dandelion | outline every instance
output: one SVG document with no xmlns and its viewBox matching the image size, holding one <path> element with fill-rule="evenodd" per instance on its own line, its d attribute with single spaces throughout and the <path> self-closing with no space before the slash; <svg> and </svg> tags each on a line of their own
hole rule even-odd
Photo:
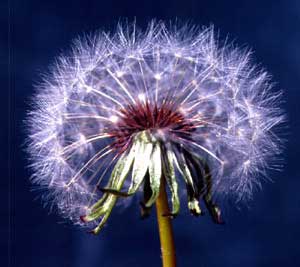
<svg viewBox="0 0 300 267">
<path fill-rule="evenodd" d="M 140 189 L 143 193 L 141 204 L 142 216 L 147 217 L 156 202 L 161 233 L 162 246 L 173 246 L 164 236 L 171 236 L 170 218 L 176 217 L 180 209 L 181 192 L 186 191 L 188 209 L 195 217 L 202 214 L 201 201 L 205 205 L 214 222 L 222 224 L 221 211 L 214 200 L 232 196 L 238 201 L 250 199 L 254 189 L 259 186 L 268 169 L 277 167 L 275 159 L 280 152 L 280 142 L 274 130 L 285 119 L 279 106 L 280 94 L 272 92 L 269 74 L 250 63 L 250 52 L 243 52 L 230 45 L 221 45 L 216 39 L 212 27 L 200 29 L 186 27 L 170 29 L 162 23 L 151 22 L 146 33 L 137 30 L 134 24 L 125 27 L 119 26 L 114 36 L 104 33 L 77 41 L 74 46 L 71 55 L 60 57 L 50 77 L 37 87 L 37 93 L 34 98 L 34 109 L 29 113 L 28 120 L 30 133 L 28 149 L 30 153 L 34 172 L 32 181 L 45 189 L 44 198 L 65 217 L 77 224 L 93 227 L 92 233 L 98 233 L 106 223 L 117 200 L 132 196 Z M 167 204 L 166 185 L 170 192 L 169 199 L 171 211 Z M 165 266 L 169 266 L 167 256 L 163 255 Z M 163 224 L 167 226 L 168 232 L 163 231 Z"/>
</svg>

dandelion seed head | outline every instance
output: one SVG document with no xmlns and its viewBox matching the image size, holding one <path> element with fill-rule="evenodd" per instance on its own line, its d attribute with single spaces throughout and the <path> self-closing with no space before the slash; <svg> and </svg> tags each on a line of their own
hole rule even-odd
<svg viewBox="0 0 300 267">
<path fill-rule="evenodd" d="M 44 199 L 60 211 L 65 217 L 70 218 L 76 223 L 80 223 L 79 217 L 88 211 L 101 194 L 97 188 L 107 179 L 121 154 L 129 149 L 136 134 L 146 130 L 166 148 L 182 147 L 191 153 L 196 154 L 209 163 L 213 182 L 213 194 L 234 197 L 239 200 L 251 198 L 254 189 L 259 186 L 268 169 L 273 167 L 281 151 L 281 143 L 276 134 L 276 127 L 284 122 L 284 115 L 280 107 L 281 94 L 273 91 L 269 75 L 251 62 L 249 52 L 240 51 L 231 45 L 221 45 L 216 38 L 212 27 L 189 31 L 188 26 L 174 30 L 161 23 L 151 22 L 146 32 L 138 31 L 134 25 L 119 26 L 114 36 L 104 33 L 76 41 L 70 55 L 60 57 L 52 71 L 37 88 L 37 92 L 33 100 L 34 108 L 28 115 L 28 127 L 30 132 L 28 150 L 30 154 L 33 172 L 32 182 L 45 188 Z"/>
</svg>

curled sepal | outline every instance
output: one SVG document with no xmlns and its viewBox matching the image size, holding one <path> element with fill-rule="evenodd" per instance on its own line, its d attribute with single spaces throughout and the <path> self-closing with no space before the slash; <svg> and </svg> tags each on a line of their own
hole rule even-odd
<svg viewBox="0 0 300 267">
<path fill-rule="evenodd" d="M 192 175 L 185 158 L 183 154 L 179 152 L 179 157 L 178 161 L 176 157 L 174 157 L 174 160 L 176 164 L 178 169 L 185 181 L 187 188 L 188 201 L 188 205 L 190 212 L 194 215 L 198 216 L 202 214 L 197 197 L 197 190 L 194 183 Z"/>
<path fill-rule="evenodd" d="M 175 155 L 172 151 L 168 149 L 164 155 L 163 160 L 163 169 L 164 177 L 165 177 L 171 193 L 172 210 L 170 215 L 173 217 L 177 215 L 179 213 L 180 207 L 180 203 L 178 193 L 178 184 L 176 178 L 174 166 L 174 159 Z"/>
<path fill-rule="evenodd" d="M 113 205 L 108 213 L 107 211 L 102 218 L 100 222 L 91 232 L 91 233 L 95 234 L 95 235 L 99 233 L 100 231 L 104 226 L 107 220 L 110 215 L 111 211 L 113 207 Z"/>
<path fill-rule="evenodd" d="M 160 190 L 160 185 L 162 173 L 161 154 L 161 150 L 160 145 L 161 144 L 157 143 L 154 146 L 153 151 L 150 158 L 149 167 L 149 173 L 150 185 L 152 193 L 150 199 L 145 203 L 145 207 L 147 208 L 151 207 L 156 200 L 159 194 Z"/>
<path fill-rule="evenodd" d="M 91 207 L 91 212 L 85 216 L 80 218 L 85 222 L 89 222 L 99 218 L 100 216 L 104 215 L 99 224 L 92 232 L 98 233 L 103 226 L 110 215 L 111 211 L 115 204 L 117 199 L 116 195 L 105 193 L 103 197 Z M 128 154 L 123 154 L 118 161 L 115 166 L 112 172 L 110 179 L 109 185 L 116 190 L 120 190 L 131 168 L 133 161 L 135 153 L 135 147 L 133 146 Z"/>
<path fill-rule="evenodd" d="M 189 159 L 189 163 L 194 167 L 195 171 L 194 175 L 195 175 L 194 179 L 198 193 L 199 194 L 203 195 L 203 199 L 207 209 L 214 222 L 218 224 L 222 224 L 224 223 L 221 217 L 221 210 L 214 202 L 212 196 L 212 179 L 210 169 L 207 163 L 200 156 L 193 153 L 189 153 L 185 150 L 185 154 L 188 159 Z"/>
<path fill-rule="evenodd" d="M 136 135 L 134 142 L 136 146 L 136 151 L 133 166 L 132 175 L 132 179 L 131 184 L 128 190 L 128 194 L 130 195 L 135 193 L 141 184 L 145 176 L 148 169 L 150 159 L 153 148 L 153 144 L 151 142 L 149 134 L 145 131 L 144 131 Z"/>
<path fill-rule="evenodd" d="M 123 197 L 125 198 L 131 196 L 131 195 L 127 193 L 129 192 L 120 191 L 115 189 L 104 187 L 106 188 L 99 188 L 99 189 L 101 192 L 115 195 L 119 197 Z"/>
<path fill-rule="evenodd" d="M 140 206 L 141 218 L 142 219 L 148 218 L 150 216 L 151 208 L 152 207 L 146 207 L 144 203 L 145 202 L 140 202 Z"/>
<path fill-rule="evenodd" d="M 224 224 L 224 221 L 222 220 L 221 213 L 221 209 L 210 200 L 212 199 L 208 199 L 204 197 L 204 201 L 209 212 L 213 220 L 216 224 Z"/>
<path fill-rule="evenodd" d="M 197 199 L 193 199 L 189 201 L 188 202 L 188 207 L 191 213 L 196 216 L 202 215 L 202 212 L 199 206 L 199 201 Z"/>
<path fill-rule="evenodd" d="M 95 211 L 96 210 L 100 207 L 106 202 L 110 195 L 110 192 L 106 192 L 104 191 L 108 188 L 112 190 L 119 191 L 120 191 L 121 188 L 132 166 L 134 159 L 136 151 L 136 144 L 133 144 L 129 152 L 130 153 L 122 154 L 120 158 L 117 162 L 112 172 L 106 188 L 100 190 L 104 192 L 104 195 L 91 207 L 91 211 Z"/>
<path fill-rule="evenodd" d="M 140 206 L 141 216 L 142 219 L 148 218 L 150 216 L 151 210 L 152 207 L 146 207 L 145 204 L 151 198 L 152 194 L 152 192 L 150 184 L 149 171 L 146 174 L 144 181 L 143 192 L 143 201 L 140 202 Z"/>
<path fill-rule="evenodd" d="M 208 165 L 206 164 L 205 163 L 204 170 L 205 174 L 204 176 L 206 184 L 206 190 L 205 194 L 203 198 L 206 206 L 214 222 L 218 224 L 224 224 L 224 223 L 221 217 L 221 209 L 213 202 L 212 195 L 212 179 L 210 170 Z"/>
<path fill-rule="evenodd" d="M 185 183 L 189 186 L 191 191 L 194 192 L 195 192 L 195 189 L 192 176 L 185 159 L 184 155 L 181 153 L 179 153 L 179 157 L 177 159 L 176 155 L 174 158 L 175 164 L 176 164 L 179 171 L 183 177 L 185 181 Z"/>
</svg>

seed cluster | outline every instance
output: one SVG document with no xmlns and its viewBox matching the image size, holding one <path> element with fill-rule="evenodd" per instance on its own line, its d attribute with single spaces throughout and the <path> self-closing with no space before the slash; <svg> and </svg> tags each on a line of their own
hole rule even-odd
<svg viewBox="0 0 300 267">
<path fill-rule="evenodd" d="M 169 28 L 162 23 L 151 22 L 146 32 L 140 31 L 133 25 L 119 26 L 114 35 L 104 33 L 76 41 L 71 54 L 60 57 L 52 71 L 37 88 L 32 110 L 28 113 L 27 126 L 29 132 L 28 147 L 33 173 L 32 182 L 43 190 L 43 198 L 47 204 L 78 225 L 96 225 L 95 233 L 103 227 L 119 197 L 130 196 L 140 189 L 144 191 L 143 213 L 147 214 L 157 196 L 160 182 L 165 179 L 171 192 L 172 216 L 178 213 L 181 192 L 187 192 L 189 210 L 196 215 L 201 214 L 199 202 L 202 198 L 214 221 L 221 222 L 220 210 L 211 199 L 231 197 L 238 201 L 250 199 L 254 189 L 260 186 L 262 178 L 266 176 L 268 169 L 280 169 L 279 157 L 282 145 L 276 133 L 277 126 L 284 122 L 284 115 L 280 107 L 281 92 L 274 92 L 268 74 L 251 63 L 250 52 L 238 50 L 231 45 L 221 45 L 215 37 L 213 28 L 197 29 L 189 26 Z M 183 180 L 187 188 L 181 188 L 179 180 Z"/>
</svg>

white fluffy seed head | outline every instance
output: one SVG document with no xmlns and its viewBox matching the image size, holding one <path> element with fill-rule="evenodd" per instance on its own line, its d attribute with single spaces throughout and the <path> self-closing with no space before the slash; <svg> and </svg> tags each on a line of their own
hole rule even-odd
<svg viewBox="0 0 300 267">
<path fill-rule="evenodd" d="M 213 27 L 189 30 L 188 26 L 169 30 L 163 23 L 151 22 L 146 32 L 137 31 L 135 25 L 119 26 L 115 34 L 109 36 L 104 33 L 76 41 L 70 55 L 60 57 L 51 74 L 36 88 L 37 92 L 33 99 L 34 109 L 28 113 L 28 127 L 30 132 L 28 150 L 31 156 L 33 172 L 32 181 L 45 189 L 45 200 L 54 204 L 63 215 L 78 223 L 79 216 L 86 213 L 86 208 L 99 198 L 96 187 L 108 176 L 116 160 L 116 153 L 108 146 L 112 142 L 107 131 L 112 124 L 116 124 L 122 116 L 121 110 L 138 102 L 161 105 L 167 98 L 176 101 L 178 110 L 191 122 L 199 125 L 193 134 L 193 138 L 187 146 L 209 162 L 213 175 L 213 189 L 215 194 L 234 196 L 239 200 L 251 197 L 254 188 L 260 185 L 261 177 L 265 177 L 267 169 L 276 166 L 276 159 L 281 150 L 281 144 L 274 129 L 285 120 L 280 105 L 280 93 L 273 92 L 268 74 L 251 63 L 249 52 L 242 52 L 231 45 L 223 46 L 215 39 Z"/>
</svg>

